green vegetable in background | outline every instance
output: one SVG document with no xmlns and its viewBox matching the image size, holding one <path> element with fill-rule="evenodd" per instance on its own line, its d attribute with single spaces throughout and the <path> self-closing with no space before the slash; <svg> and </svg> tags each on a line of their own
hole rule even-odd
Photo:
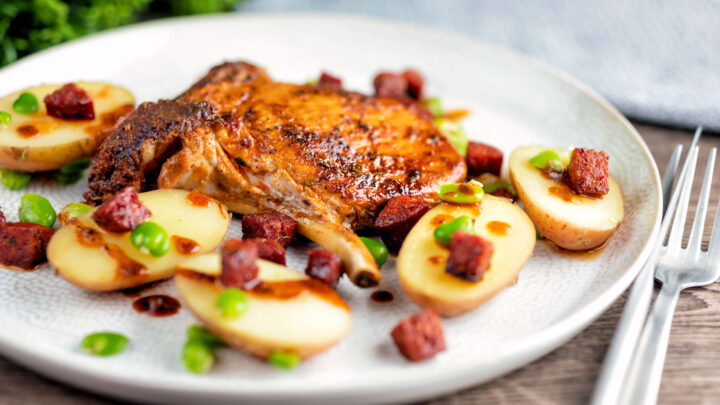
<svg viewBox="0 0 720 405">
<path fill-rule="evenodd" d="M 448 139 L 463 157 L 466 157 L 469 141 L 467 135 L 462 126 L 459 122 L 442 118 L 434 118 L 433 121 L 440 132 L 448 138 Z"/>
<path fill-rule="evenodd" d="M 81 347 L 90 354 L 101 356 L 109 356 L 117 354 L 123 351 L 129 342 L 128 338 L 120 334 L 112 332 L 98 332 L 86 336 L 81 343 Z"/>
<path fill-rule="evenodd" d="M 164 16 L 169 13 L 183 15 L 229 11 L 239 4 L 241 0 L 66 0 L 1 0 L 0 5 L 0 66 L 4 66 L 28 54 L 95 32 L 127 24 L 138 20 L 144 12 L 150 10 L 154 16 Z"/>
<path fill-rule="evenodd" d="M 268 356 L 268 362 L 272 365 L 277 369 L 284 370 L 290 370 L 294 368 L 299 364 L 301 360 L 298 354 L 293 352 L 276 350 Z"/>
<path fill-rule="evenodd" d="M 21 198 L 21 204 L 19 210 L 19 218 L 21 222 L 28 222 L 50 227 L 52 227 L 56 220 L 56 212 L 48 200 L 38 194 L 28 193 Z"/>
<path fill-rule="evenodd" d="M 19 172 L 13 171 L 8 169 L 0 168 L 0 182 L 7 188 L 11 190 L 18 190 L 23 188 L 28 185 L 32 177 L 30 173 Z"/>
<path fill-rule="evenodd" d="M 215 349 L 224 345 L 222 341 L 216 337 L 206 329 L 198 325 L 190 325 L 187 330 L 187 340 L 183 348 L 181 356 L 182 361 L 186 369 L 195 374 L 201 374 L 210 370 L 214 364 L 215 360 Z"/>
<path fill-rule="evenodd" d="M 188 341 L 198 341 L 207 345 L 213 348 L 224 346 L 223 341 L 218 338 L 210 332 L 205 328 L 199 325 L 193 324 L 188 327 L 186 333 Z"/>
<path fill-rule="evenodd" d="M 84 170 L 90 166 L 90 158 L 82 158 L 66 164 L 59 169 L 55 174 L 54 177 L 56 181 L 62 184 L 67 185 L 75 183 L 83 178 Z"/>
</svg>

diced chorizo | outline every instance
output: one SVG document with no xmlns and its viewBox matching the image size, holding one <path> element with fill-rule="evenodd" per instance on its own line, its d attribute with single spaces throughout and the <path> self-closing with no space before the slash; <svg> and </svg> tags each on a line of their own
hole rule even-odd
<svg viewBox="0 0 720 405">
<path fill-rule="evenodd" d="M 321 76 L 319 77 L 318 84 L 319 87 L 323 87 L 332 88 L 337 90 L 341 90 L 343 86 L 341 79 L 335 76 L 331 75 L 326 72 L 322 72 Z"/>
<path fill-rule="evenodd" d="M 397 254 L 399 251 L 405 238 L 412 228 L 419 220 L 430 208 L 428 204 L 418 197 L 402 196 L 396 196 L 389 200 L 386 205 L 376 218 L 374 225 L 377 231 L 391 254 Z"/>
<path fill-rule="evenodd" d="M 98 225 L 109 232 L 120 233 L 132 231 L 144 220 L 152 214 L 140 201 L 137 193 L 133 187 L 126 187 L 109 199 L 93 212 L 92 218 Z"/>
<path fill-rule="evenodd" d="M 491 173 L 499 176 L 501 170 L 503 159 L 503 154 L 499 149 L 487 144 L 471 141 L 468 145 L 466 161 L 467 163 L 467 171 L 469 176 L 478 176 L 484 173 Z"/>
<path fill-rule="evenodd" d="M 391 332 L 392 337 L 401 354 L 409 360 L 413 362 L 419 362 L 428 359 L 445 350 L 445 343 L 441 320 L 437 312 L 428 309 L 415 314 L 399 322 Z"/>
<path fill-rule="evenodd" d="M 343 272 L 343 265 L 340 256 L 332 252 L 322 249 L 310 249 L 308 252 L 308 261 L 305 273 L 309 276 L 324 282 L 334 288 L 335 288 Z"/>
<path fill-rule="evenodd" d="M 446 273 L 468 281 L 477 282 L 483 279 L 484 273 L 490 266 L 490 262 L 493 252 L 493 247 L 492 243 L 478 236 L 469 234 L 462 232 L 455 232 L 452 237 L 445 269 Z"/>
<path fill-rule="evenodd" d="M 407 95 L 411 98 L 415 100 L 421 100 L 423 95 L 424 80 L 421 74 L 415 70 L 411 69 L 403 71 L 402 75 L 407 82 Z"/>
<path fill-rule="evenodd" d="M 94 108 L 92 99 L 86 91 L 80 88 L 74 83 L 69 83 L 44 97 L 44 101 L 48 115 L 64 119 L 91 120 L 95 118 Z"/>
<path fill-rule="evenodd" d="M 596 151 L 592 149 L 580 148 L 575 148 L 572 153 L 569 165 L 566 170 L 567 179 L 572 189 L 577 193 L 598 196 L 607 194 L 609 190 L 609 171 L 608 164 L 609 156 L 603 151 Z"/>
<path fill-rule="evenodd" d="M 506 187 L 499 187 L 488 194 L 506 198 L 512 200 L 513 203 L 517 200 L 517 196 L 509 189 Z"/>
<path fill-rule="evenodd" d="M 381 72 L 374 78 L 373 83 L 375 91 L 375 95 L 379 97 L 383 97 L 401 99 L 408 97 L 408 81 L 403 75 L 389 72 Z"/>
<path fill-rule="evenodd" d="M 241 222 L 243 234 L 243 239 L 267 239 L 274 240 L 280 243 L 283 248 L 287 248 L 297 229 L 297 222 L 293 219 L 280 213 L 274 212 L 270 213 L 250 214 L 243 217 Z"/>
<path fill-rule="evenodd" d="M 259 270 L 256 261 L 258 257 L 258 249 L 255 243 L 247 241 L 242 241 L 235 239 L 231 239 L 225 243 L 221 249 L 221 258 L 222 268 L 220 282 L 227 287 L 238 288 L 246 290 L 250 290 L 259 284 L 258 274 Z"/>
<path fill-rule="evenodd" d="M 286 265 L 286 251 L 281 244 L 274 240 L 266 239 L 247 239 L 247 241 L 255 244 L 258 250 L 258 257 L 261 259 L 273 262 L 282 265 Z"/>
<path fill-rule="evenodd" d="M 53 230 L 51 228 L 32 223 L 18 222 L 20 223 L 5 223 L 0 226 L 0 262 L 4 265 L 30 270 L 47 261 L 46 255 L 46 251 L 48 243 L 53 234 Z"/>
</svg>

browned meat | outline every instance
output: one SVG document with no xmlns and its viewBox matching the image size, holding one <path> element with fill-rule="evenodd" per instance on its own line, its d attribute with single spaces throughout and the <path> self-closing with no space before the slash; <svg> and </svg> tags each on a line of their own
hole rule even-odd
<svg viewBox="0 0 720 405">
<path fill-rule="evenodd" d="M 567 180 L 575 193 L 599 196 L 607 194 L 609 190 L 609 179 L 608 156 L 604 151 L 596 151 L 592 149 L 578 148 L 573 150 L 569 164 L 567 168 Z"/>
<path fill-rule="evenodd" d="M 222 268 L 220 280 L 225 287 L 239 288 L 246 290 L 251 290 L 259 284 L 258 273 L 259 270 L 255 261 L 258 257 L 258 249 L 254 243 L 245 241 L 230 240 L 221 247 Z"/>
<path fill-rule="evenodd" d="M 340 255 L 351 280 L 362 287 L 376 285 L 381 276 L 372 256 L 352 230 L 371 226 L 378 211 L 391 198 L 398 195 L 433 197 L 440 184 L 463 179 L 466 171 L 463 159 L 429 119 L 397 100 L 373 97 L 332 88 L 275 82 L 260 68 L 244 63 L 227 63 L 214 68 L 177 100 L 141 105 L 101 147 L 92 165 L 86 199 L 97 204 L 129 184 L 141 191 L 154 188 L 183 188 L 207 194 L 225 203 L 231 211 L 243 214 L 277 211 L 298 221 L 298 231 L 325 248 Z"/>
<path fill-rule="evenodd" d="M 393 339 L 401 354 L 411 361 L 418 362 L 425 360 L 446 349 L 440 316 L 433 310 L 425 310 L 409 317 L 398 323 L 391 333 Z"/>
<path fill-rule="evenodd" d="M 383 209 L 377 217 L 375 221 L 375 228 L 378 232 L 390 253 L 397 254 L 399 251 L 405 238 L 412 228 L 419 220 L 430 208 L 429 204 L 420 198 L 407 196 L 398 196 L 392 198 Z"/>
<path fill-rule="evenodd" d="M 446 272 L 456 277 L 473 282 L 477 282 L 483 279 L 484 273 L 490 266 L 490 261 L 494 250 L 492 243 L 478 236 L 469 234 L 462 232 L 455 232 L 452 237 L 450 247 L 450 252 L 446 264 Z"/>
<path fill-rule="evenodd" d="M 484 173 L 491 173 L 497 176 L 500 175 L 503 159 L 503 155 L 501 151 L 490 145 L 472 141 L 468 143 L 467 156 L 467 163 L 468 175 L 473 176 L 478 176 Z"/>
<path fill-rule="evenodd" d="M 308 251 L 308 261 L 305 273 L 309 276 L 324 282 L 334 288 L 335 288 L 341 276 L 343 271 L 341 258 L 336 254 L 323 249 L 312 249 Z"/>
<path fill-rule="evenodd" d="M 244 216 L 241 222 L 243 233 L 243 239 L 269 239 L 279 242 L 284 249 L 289 245 L 297 229 L 298 223 L 288 216 L 275 212 L 271 213 L 249 214 Z"/>
<path fill-rule="evenodd" d="M 93 212 L 92 219 L 101 227 L 110 232 L 120 233 L 132 231 L 145 219 L 151 215 L 150 211 L 140 202 L 138 195 L 135 189 L 131 187 L 127 187 L 109 199 Z"/>
<path fill-rule="evenodd" d="M 2 220 L 0 224 L 0 263 L 6 266 L 11 266 L 28 270 L 32 269 L 47 261 L 46 256 L 46 249 L 49 241 L 53 234 L 53 229 L 32 223 L 5 223 L 4 216 L 0 213 Z"/>
</svg>

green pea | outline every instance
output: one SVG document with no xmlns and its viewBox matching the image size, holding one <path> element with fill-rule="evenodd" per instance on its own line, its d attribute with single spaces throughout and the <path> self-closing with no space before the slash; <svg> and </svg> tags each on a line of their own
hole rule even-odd
<svg viewBox="0 0 720 405">
<path fill-rule="evenodd" d="M 132 232 L 130 236 L 131 243 L 138 249 L 146 253 L 149 253 L 156 257 L 164 256 L 168 251 L 170 247 L 170 240 L 166 231 L 160 226 L 153 222 L 145 222 L 138 225 Z"/>
<path fill-rule="evenodd" d="M 442 134 L 443 133 L 464 158 L 466 155 L 469 142 L 467 135 L 459 122 L 436 117 L 433 121 Z"/>
<path fill-rule="evenodd" d="M 551 150 L 546 150 L 541 152 L 529 160 L 531 164 L 540 169 L 547 169 L 549 161 L 554 160 L 559 162 L 560 160 L 559 155 L 555 151 Z M 562 165 L 562 163 L 559 164 Z"/>
<path fill-rule="evenodd" d="M 77 202 L 75 203 L 71 203 L 65 206 L 61 211 L 59 215 L 64 220 L 62 221 L 67 221 L 80 215 L 91 210 L 93 208 L 86 204 Z"/>
<path fill-rule="evenodd" d="M 0 111 L 0 125 L 9 125 L 12 121 L 12 116 L 11 114 L 4 111 Z"/>
<path fill-rule="evenodd" d="M 38 100 L 34 94 L 27 92 L 25 92 L 20 94 L 13 104 L 13 110 L 21 114 L 32 114 L 37 112 L 39 108 Z"/>
<path fill-rule="evenodd" d="M 508 180 L 501 179 L 490 183 L 483 184 L 483 189 L 485 193 L 490 194 L 499 189 L 505 188 L 510 191 L 513 195 L 517 196 L 516 191 L 512 185 Z"/>
<path fill-rule="evenodd" d="M 56 213 L 49 201 L 40 195 L 32 193 L 28 193 L 21 198 L 21 202 L 19 210 L 19 217 L 21 222 L 30 222 L 49 227 L 52 227 L 56 220 Z"/>
<path fill-rule="evenodd" d="M 205 328 L 199 325 L 193 324 L 188 327 L 186 333 L 188 341 L 195 341 L 200 342 L 212 348 L 215 348 L 224 346 L 224 342 L 218 338 Z"/>
<path fill-rule="evenodd" d="M 195 340 L 188 340 L 185 344 L 182 351 L 182 361 L 186 369 L 195 374 L 203 374 L 210 370 L 214 364 L 215 360 L 215 356 L 213 348 L 203 342 Z"/>
<path fill-rule="evenodd" d="M 378 266 L 381 267 L 387 261 L 388 257 L 388 250 L 384 244 L 373 239 L 365 237 L 360 237 L 360 238 L 368 249 L 374 258 Z"/>
<path fill-rule="evenodd" d="M 441 101 L 438 97 L 431 97 L 421 103 L 426 109 L 432 113 L 433 117 L 437 117 L 442 116 L 444 112 Z"/>
<path fill-rule="evenodd" d="M 301 361 L 299 355 L 295 352 L 276 350 L 271 353 L 268 357 L 268 362 L 276 368 L 283 370 L 290 370 L 296 367 Z"/>
<path fill-rule="evenodd" d="M 442 224 L 435 229 L 434 233 L 434 237 L 437 242 L 438 243 L 443 246 L 448 246 L 450 245 L 453 234 L 458 231 L 473 234 L 475 233 L 474 228 L 473 219 L 469 216 L 461 216 L 451 221 L 443 224 Z"/>
<path fill-rule="evenodd" d="M 90 166 L 90 158 L 82 158 L 77 160 L 70 162 L 62 166 L 59 170 L 60 173 L 66 174 L 80 172 L 86 169 Z"/>
<path fill-rule="evenodd" d="M 446 183 L 440 186 L 438 193 L 440 199 L 449 202 L 460 204 L 470 204 L 480 202 L 484 194 L 483 185 L 476 181 L 472 180 L 466 183 Z"/>
<path fill-rule="evenodd" d="M 117 354 L 123 351 L 127 346 L 129 342 L 128 338 L 120 334 L 112 332 L 98 332 L 86 336 L 81 343 L 81 347 L 90 354 L 101 356 L 109 356 Z"/>
<path fill-rule="evenodd" d="M 0 168 L 0 180 L 5 187 L 11 190 L 18 190 L 26 187 L 29 183 L 32 177 L 31 173 L 26 173 L 13 171 L 8 169 Z"/>
<path fill-rule="evenodd" d="M 216 301 L 216 305 L 221 312 L 223 317 L 230 318 L 236 318 L 241 316 L 248 310 L 248 303 L 246 295 L 242 290 L 234 288 L 229 288 L 220 293 Z"/>
</svg>

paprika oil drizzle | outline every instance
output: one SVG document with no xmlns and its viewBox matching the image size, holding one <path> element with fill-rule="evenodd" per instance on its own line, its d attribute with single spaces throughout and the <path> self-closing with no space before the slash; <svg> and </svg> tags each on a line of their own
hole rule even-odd
<svg viewBox="0 0 720 405">
<path fill-rule="evenodd" d="M 175 247 L 178 252 L 183 255 L 188 255 L 196 253 L 200 250 L 200 245 L 194 240 L 176 235 L 171 235 L 171 241 Z"/>
<path fill-rule="evenodd" d="M 510 225 L 504 222 L 498 221 L 489 221 L 486 226 L 487 230 L 494 235 L 505 236 L 512 232 L 512 229 Z"/>
<path fill-rule="evenodd" d="M 164 317 L 173 315 L 177 313 L 181 307 L 180 301 L 170 296 L 164 295 L 151 295 L 137 299 L 133 303 L 133 308 L 140 313 L 145 313 L 150 316 L 157 317 Z"/>
</svg>

